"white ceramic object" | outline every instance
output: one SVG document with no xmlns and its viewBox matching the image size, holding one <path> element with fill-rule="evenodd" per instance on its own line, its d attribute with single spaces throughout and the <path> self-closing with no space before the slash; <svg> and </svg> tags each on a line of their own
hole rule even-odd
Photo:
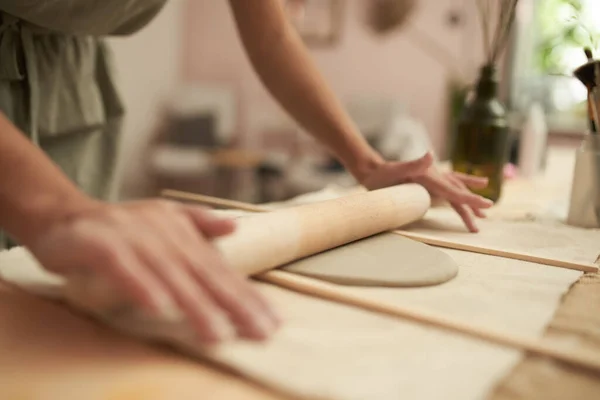
<svg viewBox="0 0 600 400">
<path fill-rule="evenodd" d="M 588 135 L 582 143 L 576 154 L 573 181 L 567 223 L 571 225 L 586 228 L 600 228 L 600 135 Z"/>
<path fill-rule="evenodd" d="M 532 178 L 540 174 L 544 152 L 547 142 L 547 137 L 548 131 L 545 114 L 543 109 L 539 103 L 534 103 L 530 108 L 521 136 L 519 155 L 519 174 L 523 177 L 528 178 Z"/>
</svg>

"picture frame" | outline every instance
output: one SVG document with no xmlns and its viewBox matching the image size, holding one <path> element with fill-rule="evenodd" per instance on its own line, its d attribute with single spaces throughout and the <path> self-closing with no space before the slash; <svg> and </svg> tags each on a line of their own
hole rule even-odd
<svg viewBox="0 0 600 400">
<path fill-rule="evenodd" d="M 309 46 L 314 47 L 327 47 L 332 46 L 338 43 L 341 37 L 345 10 L 345 0 L 286 0 L 285 3 L 287 13 L 292 23 L 305 43 Z"/>
</svg>

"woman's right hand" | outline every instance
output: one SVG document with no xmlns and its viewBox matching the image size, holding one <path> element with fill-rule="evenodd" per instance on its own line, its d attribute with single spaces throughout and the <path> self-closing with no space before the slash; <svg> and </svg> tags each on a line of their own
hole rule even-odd
<svg viewBox="0 0 600 400">
<path fill-rule="evenodd" d="M 65 275 L 82 269 L 88 269 L 112 282 L 137 304 L 152 312 L 159 313 L 170 305 L 176 305 L 188 318 L 202 343 L 213 344 L 236 336 L 263 341 L 278 327 L 279 320 L 274 311 L 262 296 L 245 277 L 228 267 L 217 250 L 211 243 L 211 239 L 234 232 L 234 221 L 217 218 L 204 208 L 158 200 L 116 204 L 96 203 L 92 206 L 51 223 L 27 246 L 44 267 L 53 272 Z"/>
</svg>

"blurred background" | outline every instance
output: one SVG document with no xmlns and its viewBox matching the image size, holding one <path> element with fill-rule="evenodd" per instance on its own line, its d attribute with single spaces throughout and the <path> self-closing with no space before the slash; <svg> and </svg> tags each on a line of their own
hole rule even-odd
<svg viewBox="0 0 600 400">
<path fill-rule="evenodd" d="M 133 198 L 157 195 L 162 188 L 178 189 L 253 202 L 279 200 L 334 184 L 351 185 L 353 180 L 285 114 L 261 85 L 245 55 L 226 1 L 204 0 L 171 0 L 158 18 L 137 35 L 110 40 L 128 114 L 121 163 L 121 198 Z M 365 137 L 389 159 L 405 160 L 421 155 L 423 149 L 431 145 L 440 160 L 446 160 L 452 140 L 454 123 L 465 97 L 476 79 L 484 56 L 475 0 L 284 0 L 290 19 L 300 33 L 317 64 Z M 576 140 L 586 131 L 586 88 L 572 76 L 573 69 L 587 61 L 582 49 L 586 45 L 600 51 L 600 0 L 520 0 L 510 42 L 501 64 L 501 97 L 508 109 L 515 142 L 532 104 L 542 105 L 550 140 Z M 167 128 L 164 119 L 166 105 L 173 113 Z"/>
</svg>

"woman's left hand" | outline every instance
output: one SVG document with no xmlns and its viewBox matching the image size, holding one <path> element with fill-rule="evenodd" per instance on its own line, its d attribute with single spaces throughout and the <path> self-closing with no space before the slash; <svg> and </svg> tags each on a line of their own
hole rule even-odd
<svg viewBox="0 0 600 400">
<path fill-rule="evenodd" d="M 489 208 L 493 205 L 492 201 L 471 192 L 469 188 L 482 188 L 488 185 L 487 179 L 455 172 L 445 173 L 440 172 L 433 164 L 433 157 L 430 153 L 417 160 L 405 162 L 385 162 L 375 167 L 360 179 L 361 184 L 370 190 L 411 182 L 417 183 L 426 188 L 432 197 L 446 200 L 459 215 L 470 232 L 478 232 L 474 217 L 485 218 L 483 210 Z"/>
</svg>

